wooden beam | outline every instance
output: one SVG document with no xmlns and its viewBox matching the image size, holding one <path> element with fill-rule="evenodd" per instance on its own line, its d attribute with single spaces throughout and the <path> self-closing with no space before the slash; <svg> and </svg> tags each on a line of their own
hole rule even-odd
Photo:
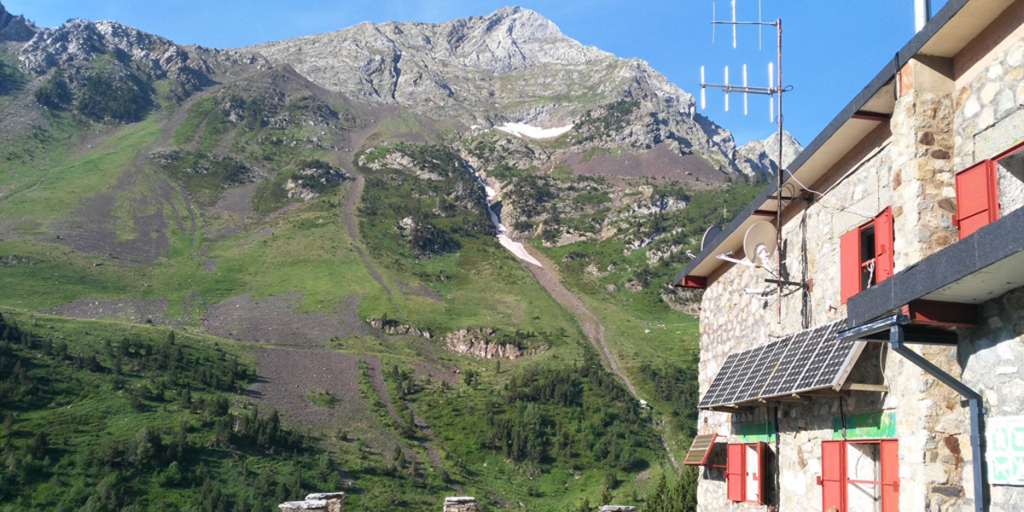
<svg viewBox="0 0 1024 512">
<path fill-rule="evenodd" d="M 854 391 L 885 392 L 889 391 L 888 387 L 884 385 L 876 384 L 854 383 L 847 382 L 841 386 L 841 390 Z"/>
<path fill-rule="evenodd" d="M 706 409 L 716 412 L 728 413 L 730 414 L 739 412 L 739 407 L 716 406 L 712 407 Z"/>
<path fill-rule="evenodd" d="M 859 110 L 851 116 L 853 119 L 873 121 L 880 122 L 888 122 L 891 118 L 891 114 L 880 113 L 867 111 L 863 111 Z"/>
<path fill-rule="evenodd" d="M 799 395 L 794 394 L 787 396 L 782 396 L 766 398 L 766 400 L 771 401 L 784 402 L 801 403 L 805 403 L 811 401 L 807 398 L 803 397 Z"/>
<path fill-rule="evenodd" d="M 805 395 L 816 396 L 835 397 L 840 396 L 844 396 L 844 393 L 831 389 L 818 389 L 820 390 L 815 390 L 804 392 Z"/>
</svg>

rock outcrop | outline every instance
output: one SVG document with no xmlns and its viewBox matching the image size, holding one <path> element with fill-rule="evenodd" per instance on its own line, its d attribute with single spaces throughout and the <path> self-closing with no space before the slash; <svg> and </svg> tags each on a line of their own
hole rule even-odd
<svg viewBox="0 0 1024 512">
<path fill-rule="evenodd" d="M 287 182 L 284 187 L 289 198 L 296 198 L 306 201 L 314 199 L 324 192 L 337 186 L 344 181 L 352 179 L 350 175 L 322 161 L 314 161 L 305 163 Z"/>
<path fill-rule="evenodd" d="M 498 339 L 496 330 L 487 328 L 475 328 L 471 329 L 463 329 L 449 333 L 444 337 L 447 349 L 459 354 L 472 356 L 482 359 L 502 359 L 513 360 L 545 351 L 548 347 L 544 345 L 529 347 L 519 345 Z"/>
<path fill-rule="evenodd" d="M 740 168 L 749 176 L 774 176 L 778 171 L 778 160 L 779 138 L 777 132 L 762 141 L 753 140 L 740 147 L 736 152 L 745 159 L 740 159 Z M 782 139 L 782 147 L 783 167 L 788 166 L 799 155 L 803 148 L 792 135 L 784 131 Z"/>
<path fill-rule="evenodd" d="M 6 11 L 1 2 L 0 5 L 0 41 L 28 41 L 33 37 L 38 30 L 32 22 L 27 20 L 23 15 L 16 16 Z"/>
<path fill-rule="evenodd" d="M 366 321 L 373 327 L 392 335 L 402 335 L 422 337 L 428 339 L 432 339 L 432 334 L 428 331 L 422 330 L 412 326 L 401 324 L 399 322 L 385 318 L 377 318 L 369 317 Z"/>
<path fill-rule="evenodd" d="M 168 96 L 180 101 L 217 82 L 217 78 L 240 75 L 254 68 L 266 67 L 266 62 L 254 55 L 231 50 L 218 50 L 195 46 L 180 46 L 167 39 L 112 21 L 92 21 L 73 19 L 58 27 L 38 30 L 18 53 L 21 70 L 32 76 L 43 76 L 56 69 L 60 74 L 51 77 L 51 87 L 67 90 L 66 99 L 54 98 L 48 106 L 56 108 L 71 106 L 89 87 L 90 81 L 97 79 L 106 84 L 117 95 L 134 95 L 139 97 L 132 106 L 137 112 L 116 121 L 138 121 L 152 102 L 152 83 L 167 78 L 171 84 Z"/>
</svg>

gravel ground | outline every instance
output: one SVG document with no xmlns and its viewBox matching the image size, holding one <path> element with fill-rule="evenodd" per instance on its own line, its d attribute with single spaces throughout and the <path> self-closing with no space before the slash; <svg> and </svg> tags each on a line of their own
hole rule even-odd
<svg viewBox="0 0 1024 512">
<path fill-rule="evenodd" d="M 118 300 L 100 299 L 82 299 L 47 310 L 42 313 L 61 315 L 65 317 L 87 319 L 107 318 L 136 323 L 146 323 L 167 324 L 168 321 L 165 316 L 168 306 L 168 300 L 160 298 L 153 299 L 122 299 Z"/>
<path fill-rule="evenodd" d="M 565 162 L 582 175 L 597 175 L 609 177 L 623 177 L 630 178 L 645 177 L 666 178 L 691 182 L 695 177 L 706 183 L 721 183 L 725 181 L 726 176 L 712 167 L 698 155 L 680 156 L 664 145 L 656 145 L 652 150 L 640 155 L 625 153 L 617 158 L 607 155 L 596 155 L 584 163 L 583 155 L 574 155 L 566 158 Z"/>
<path fill-rule="evenodd" d="M 311 428 L 318 427 L 359 431 L 384 431 L 372 410 L 359 395 L 359 356 L 339 353 L 328 349 L 305 349 L 293 347 L 252 347 L 258 363 L 259 378 L 247 391 L 247 395 L 258 402 L 276 408 L 287 423 Z M 310 401 L 308 395 L 315 391 L 327 391 L 339 399 L 337 407 L 329 408 L 317 406 Z"/>
<path fill-rule="evenodd" d="M 249 296 L 240 296 L 209 306 L 202 320 L 203 328 L 215 335 L 239 341 L 282 346 L 324 347 L 328 338 L 348 332 L 349 323 L 341 313 L 294 313 L 301 296 L 296 292 L 253 299 Z"/>
</svg>

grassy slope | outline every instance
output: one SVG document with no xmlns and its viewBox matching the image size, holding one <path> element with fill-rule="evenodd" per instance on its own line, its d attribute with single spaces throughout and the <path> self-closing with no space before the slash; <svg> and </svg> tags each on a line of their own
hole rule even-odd
<svg viewBox="0 0 1024 512">
<path fill-rule="evenodd" d="M 101 257 L 75 252 L 51 240 L 48 226 L 78 208 L 84 199 L 113 185 L 138 152 L 147 150 L 159 137 L 160 120 L 155 113 L 150 119 L 99 134 L 67 117 L 53 116 L 44 151 L 7 160 L 5 170 L 4 221 L 15 223 L 14 236 L 0 240 L 0 256 L 28 256 L 34 263 L 0 268 L 4 286 L 0 304 L 34 310 L 51 308 L 80 298 L 168 298 L 171 316 L 182 315 L 185 296 L 196 292 L 208 305 L 241 294 L 260 296 L 296 291 L 302 295 L 302 311 L 331 311 L 351 295 L 362 295 L 359 311 L 364 316 L 388 315 L 441 332 L 463 327 L 481 326 L 560 333 L 551 350 L 535 358 L 506 364 L 497 376 L 493 364 L 433 350 L 438 358 L 483 375 L 475 389 L 460 383 L 456 392 L 430 388 L 411 399 L 418 413 L 425 416 L 445 445 L 440 448 L 445 464 L 462 489 L 472 491 L 493 503 L 523 501 L 537 510 L 561 510 L 586 495 L 595 503 L 605 483 L 600 463 L 588 460 L 547 466 L 537 475 L 476 444 L 463 444 L 465 429 L 472 427 L 478 435 L 486 426 L 478 415 L 463 413 L 462 407 L 497 399 L 506 380 L 533 366 L 560 367 L 581 359 L 586 347 L 571 317 L 560 309 L 520 264 L 489 237 L 466 237 L 460 251 L 423 260 L 390 259 L 386 250 L 373 253 L 391 296 L 373 281 L 340 220 L 341 197 L 331 194 L 280 215 L 246 224 L 238 234 L 220 240 L 209 236 L 219 219 L 189 213 L 180 191 L 188 185 L 169 179 L 164 172 L 149 167 L 141 170 L 151 183 L 165 182 L 178 192 L 165 200 L 171 248 L 151 266 L 110 265 Z M 436 474 L 409 482 L 384 454 L 368 455 L 356 444 L 327 436 L 326 441 L 339 464 L 356 477 L 352 506 L 383 504 L 401 495 L 410 509 L 433 509 L 447 487 Z M 383 344 L 376 340 L 352 338 L 337 343 L 344 352 L 381 354 L 385 361 L 409 366 L 422 356 L 404 344 Z M 113 394 L 99 392 L 87 400 L 115 417 L 128 418 L 123 434 L 149 422 L 164 424 L 175 421 L 174 415 L 134 419 Z M 115 323 L 47 319 L 69 339 L 94 328 L 111 337 L 135 328 Z M 203 127 L 201 121 L 192 124 L 201 135 L 196 146 L 209 148 L 227 132 Z M 130 218 L 133 198 L 141 193 L 134 189 L 122 192 L 117 210 Z M 641 495 L 648 479 L 615 487 L 626 496 Z M 424 283 L 442 299 L 438 302 L 406 291 Z M 140 495 L 165 496 L 166 492 L 151 486 L 134 491 Z M 193 326 L 204 311 L 193 302 L 189 317 Z M 652 450 L 645 455 L 657 475 L 659 455 Z M 202 265 L 206 258 L 217 260 L 212 273 Z M 86 381 L 82 385 L 103 388 L 100 381 Z M 40 414 L 37 425 L 52 420 L 45 414 Z M 557 416 L 560 409 L 548 407 L 547 415 Z M 447 281 L 429 279 L 443 272 Z M 280 463 L 273 456 L 260 465 Z M 130 226 L 118 235 L 131 237 Z M 231 474 L 230 464 L 217 471 Z M 190 232 L 193 219 L 199 234 Z M 189 144 L 182 135 L 176 142 Z M 68 453 L 79 451 L 71 444 Z"/>
</svg>

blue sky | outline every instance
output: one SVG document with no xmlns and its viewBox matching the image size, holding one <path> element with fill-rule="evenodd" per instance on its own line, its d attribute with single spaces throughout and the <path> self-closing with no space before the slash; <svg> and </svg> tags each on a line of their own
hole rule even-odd
<svg viewBox="0 0 1024 512">
<path fill-rule="evenodd" d="M 291 0 L 286 2 L 259 0 L 0 0 L 10 13 L 23 14 L 43 27 L 57 26 L 69 18 L 112 19 L 183 43 L 217 47 L 238 47 L 267 41 L 336 30 L 364 21 L 412 21 L 435 22 L 491 12 L 511 1 L 481 0 Z M 783 21 L 783 83 L 794 87 L 784 98 L 785 127 L 805 146 L 913 35 L 913 0 L 761 0 L 762 19 Z M 767 85 L 767 64 L 775 58 L 774 28 L 764 29 L 762 50 L 758 50 L 758 29 L 741 26 L 737 50 L 732 48 L 731 30 L 719 25 L 712 45 L 712 4 L 716 2 L 719 19 L 729 16 L 730 0 L 519 0 L 517 4 L 534 10 L 555 22 L 566 35 L 619 56 L 642 58 L 682 88 L 699 98 L 699 68 L 704 64 L 709 82 L 721 82 L 724 66 L 729 65 L 732 82 L 737 81 L 741 64 L 747 64 L 751 85 Z M 730 112 L 724 112 L 721 92 L 708 90 L 706 116 L 732 131 L 739 143 L 773 133 L 765 97 L 750 97 L 750 115 L 743 117 L 741 97 L 732 95 Z M 737 0 L 739 20 L 757 20 L 758 0 Z M 940 9 L 946 0 L 932 0 L 932 11 Z"/>
</svg>

